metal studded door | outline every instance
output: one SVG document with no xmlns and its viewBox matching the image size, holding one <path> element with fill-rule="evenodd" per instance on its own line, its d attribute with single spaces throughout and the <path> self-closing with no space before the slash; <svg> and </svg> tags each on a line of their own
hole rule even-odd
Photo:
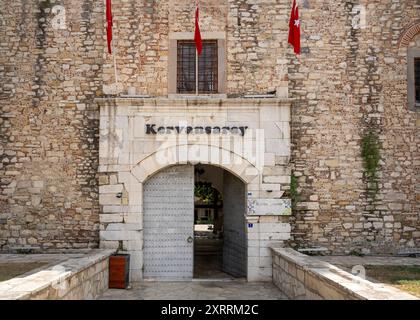
<svg viewBox="0 0 420 320">
<path fill-rule="evenodd" d="M 169 280 L 184 279 L 191 279 L 193 275 L 194 225 L 194 166 L 184 165 L 170 167 L 151 177 L 144 185 L 143 191 L 144 223 L 144 247 L 143 251 L 144 265 L 143 275 L 145 279 Z"/>
<path fill-rule="evenodd" d="M 224 173 L 224 183 L 223 190 L 224 194 L 223 198 L 224 224 L 223 266 L 223 271 L 236 277 L 246 277 L 247 273 L 247 246 L 245 222 L 245 193 L 246 191 L 244 183 L 236 177 L 226 171 Z"/>
</svg>

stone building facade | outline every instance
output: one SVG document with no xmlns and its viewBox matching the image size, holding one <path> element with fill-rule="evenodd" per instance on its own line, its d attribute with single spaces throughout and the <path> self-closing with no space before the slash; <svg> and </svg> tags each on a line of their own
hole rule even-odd
<svg viewBox="0 0 420 320">
<path fill-rule="evenodd" d="M 309 8 L 302 13 L 306 41 L 303 46 L 308 46 L 310 51 L 305 62 L 293 63 L 289 70 L 290 94 L 297 99 L 293 108 L 293 157 L 295 174 L 298 178 L 301 195 L 294 219 L 294 242 L 299 243 L 315 243 L 337 252 L 394 252 L 419 246 L 419 112 L 408 108 L 407 99 L 407 50 L 419 46 L 418 21 L 420 7 L 418 1 L 377 1 L 319 2 L 317 7 L 309 0 Z M 362 149 L 363 139 L 372 131 L 377 138 L 380 159 L 377 168 L 377 191 L 372 193 L 368 186 L 367 171 L 363 164 Z M 360 28 L 353 28 L 355 13 L 361 12 Z"/>
<path fill-rule="evenodd" d="M 261 94 L 276 90 L 277 99 L 274 105 L 291 104 L 290 137 L 289 149 L 281 155 L 271 152 L 275 166 L 283 167 L 281 175 L 292 176 L 292 181 L 275 179 L 279 193 L 265 198 L 293 199 L 295 209 L 290 217 L 276 217 L 277 222 L 291 224 L 287 244 L 299 247 L 325 247 L 334 253 L 384 253 L 418 249 L 420 245 L 419 200 L 419 110 L 408 107 L 408 56 L 410 51 L 420 47 L 419 15 L 420 5 L 417 0 L 358 0 L 346 1 L 300 0 L 303 53 L 297 58 L 287 44 L 288 24 L 291 2 L 282 0 L 200 0 L 203 38 L 217 40 L 222 50 L 224 79 L 218 95 L 208 99 L 215 109 L 219 98 L 227 107 L 232 99 L 242 99 L 245 94 Z M 113 1 L 115 56 L 107 55 L 103 1 L 74 0 L 0 1 L 0 160 L 0 246 L 2 251 L 19 250 L 57 250 L 99 247 L 100 233 L 106 231 L 104 204 L 99 201 L 100 186 L 118 185 L 118 172 L 100 169 L 100 119 L 104 106 L 138 107 L 140 102 L 114 99 L 122 95 L 146 95 L 160 99 L 176 99 L 171 84 L 174 80 L 173 67 L 174 41 L 192 38 L 194 1 L 159 1 L 141 0 Z M 368 156 L 378 157 L 373 168 L 365 165 Z M 118 72 L 118 85 L 115 85 L 114 57 Z M 102 246 L 113 240 L 101 238 Z"/>
</svg>

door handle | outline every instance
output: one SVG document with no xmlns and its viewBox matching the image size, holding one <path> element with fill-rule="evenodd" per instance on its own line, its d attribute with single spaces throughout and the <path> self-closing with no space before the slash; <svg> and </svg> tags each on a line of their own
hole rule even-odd
<svg viewBox="0 0 420 320">
<path fill-rule="evenodd" d="M 187 241 L 188 243 L 192 243 L 194 241 L 193 237 L 189 236 L 191 237 L 188 237 Z"/>
</svg>

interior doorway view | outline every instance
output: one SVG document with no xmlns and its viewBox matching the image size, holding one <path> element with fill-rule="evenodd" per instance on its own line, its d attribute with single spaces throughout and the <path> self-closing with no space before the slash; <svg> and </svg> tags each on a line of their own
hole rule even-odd
<svg viewBox="0 0 420 320">
<path fill-rule="evenodd" d="M 168 280 L 197 278 L 202 279 L 221 279 L 246 277 L 247 245 L 246 237 L 245 210 L 246 188 L 242 180 L 225 170 L 219 167 L 208 165 L 179 165 L 169 167 L 159 172 L 147 180 L 143 187 L 144 207 L 144 243 L 143 254 L 144 268 L 143 273 L 145 279 Z"/>
</svg>

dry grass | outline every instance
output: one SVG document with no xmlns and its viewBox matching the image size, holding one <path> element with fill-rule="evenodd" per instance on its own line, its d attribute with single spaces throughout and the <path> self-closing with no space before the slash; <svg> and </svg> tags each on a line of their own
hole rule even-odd
<svg viewBox="0 0 420 320">
<path fill-rule="evenodd" d="M 375 279 L 379 281 L 393 286 L 399 289 L 407 292 L 420 298 L 420 266 L 367 266 L 366 269 L 367 276 Z"/>
<path fill-rule="evenodd" d="M 29 262 L 25 263 L 0 263 L 0 282 L 8 280 L 23 274 L 30 271 L 41 267 L 47 264 L 49 264 L 45 262 Z"/>
</svg>

